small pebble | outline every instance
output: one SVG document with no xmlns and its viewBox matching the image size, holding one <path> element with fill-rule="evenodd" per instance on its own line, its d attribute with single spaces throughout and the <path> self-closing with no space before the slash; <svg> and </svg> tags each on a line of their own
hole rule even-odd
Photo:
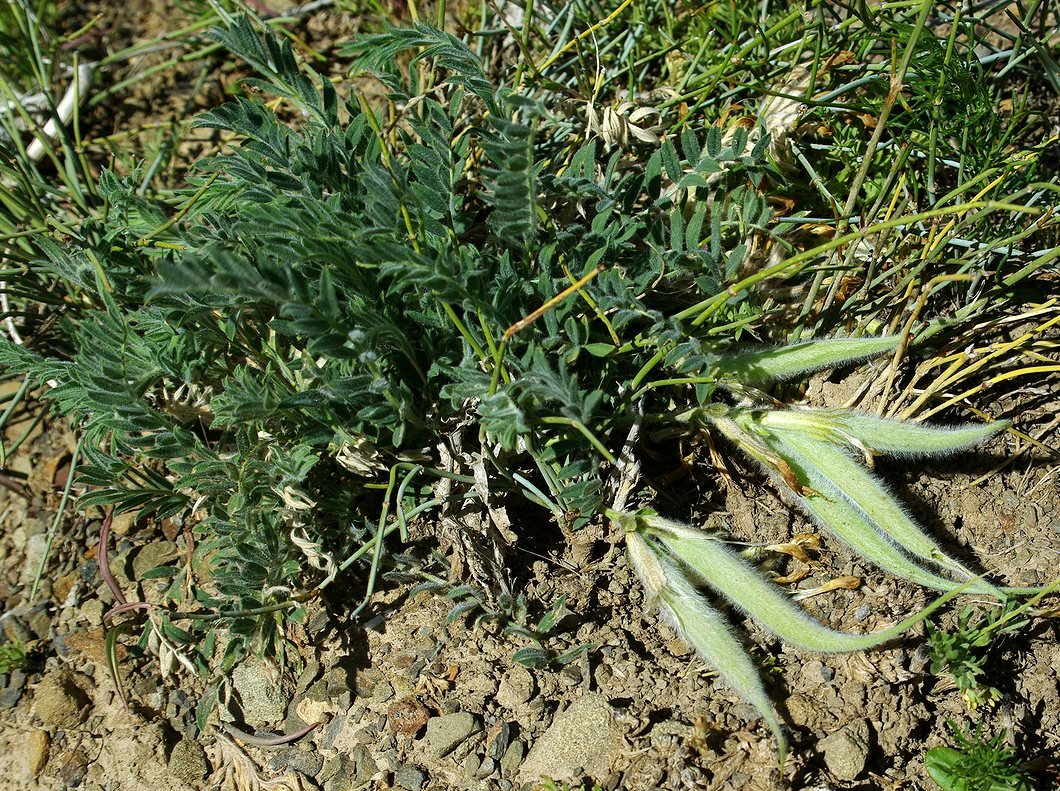
<svg viewBox="0 0 1060 791">
<path fill-rule="evenodd" d="M 468 775 L 473 776 L 478 772 L 481 766 L 481 761 L 479 757 L 473 753 L 469 753 L 465 758 L 462 765 L 464 770 Z"/>
<path fill-rule="evenodd" d="M 854 781 L 865 769 L 870 750 L 871 733 L 868 722 L 864 720 L 856 720 L 818 742 L 818 748 L 822 753 L 828 770 L 839 780 Z"/>
<path fill-rule="evenodd" d="M 198 742 L 182 738 L 173 748 L 169 760 L 168 766 L 170 774 L 184 783 L 194 784 L 201 780 L 209 771 L 209 767 L 204 749 Z"/>
<path fill-rule="evenodd" d="M 395 776 L 395 781 L 398 786 L 409 791 L 418 791 L 425 785 L 427 778 L 425 773 L 417 767 L 409 764 L 403 764 L 396 769 Z"/>
<path fill-rule="evenodd" d="M 371 700 L 375 703 L 384 703 L 395 695 L 394 690 L 392 685 L 385 681 L 381 681 L 372 689 Z M 348 708 L 349 702 L 343 707 L 340 699 L 340 707 L 344 708 Z"/>
<path fill-rule="evenodd" d="M 502 772 L 509 775 L 515 773 L 521 765 L 526 750 L 526 746 L 523 740 L 516 738 L 509 746 L 500 760 L 500 764 Z M 507 782 L 511 785 L 509 781 L 501 780 L 502 783 Z"/>
<path fill-rule="evenodd" d="M 487 737 L 487 744 L 490 757 L 499 761 L 508 748 L 511 737 L 511 725 L 506 721 L 501 721 L 489 729 L 491 731 Z"/>
<path fill-rule="evenodd" d="M 497 767 L 497 763 L 495 759 L 491 757 L 488 757 L 483 760 L 478 768 L 474 773 L 475 779 L 485 779 L 494 773 Z"/>
<path fill-rule="evenodd" d="M 347 719 L 346 715 L 336 715 L 326 724 L 320 743 L 321 749 L 332 749 L 333 744 L 345 726 Z"/>
<path fill-rule="evenodd" d="M 284 753 L 285 767 L 290 770 L 294 770 L 307 777 L 314 777 L 322 770 L 324 759 L 320 753 L 296 748 Z"/>
<path fill-rule="evenodd" d="M 427 723 L 426 740 L 432 752 L 439 757 L 446 756 L 480 728 L 473 714 L 466 712 L 459 712 L 431 718 Z"/>
<path fill-rule="evenodd" d="M 41 729 L 35 729 L 30 733 L 27 744 L 27 757 L 29 770 L 34 777 L 39 776 L 47 762 L 50 743 L 50 738 L 47 732 Z"/>
<path fill-rule="evenodd" d="M 26 674 L 20 670 L 16 669 L 6 676 L 6 682 L 0 695 L 0 709 L 9 709 L 14 707 L 18 702 L 21 696 L 25 686 Z"/>
</svg>

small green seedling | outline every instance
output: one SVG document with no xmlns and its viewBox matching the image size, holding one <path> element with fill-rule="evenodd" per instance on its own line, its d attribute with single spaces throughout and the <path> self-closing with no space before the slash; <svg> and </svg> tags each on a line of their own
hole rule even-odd
<svg viewBox="0 0 1060 791">
<path fill-rule="evenodd" d="M 27 656 L 24 647 L 20 641 L 12 641 L 0 644 L 0 674 L 7 674 L 13 671 L 24 667 L 27 661 Z"/>
<path fill-rule="evenodd" d="M 518 635 L 530 640 L 534 644 L 519 650 L 512 656 L 512 660 L 528 668 L 540 669 L 551 666 L 563 666 L 575 661 L 588 652 L 599 646 L 595 643 L 581 644 L 558 654 L 545 646 L 544 641 L 569 611 L 566 607 L 567 596 L 561 595 L 532 628 L 513 623 L 507 626 L 504 631 L 507 634 Z"/>
<path fill-rule="evenodd" d="M 1032 787 L 1029 779 L 1013 749 L 1006 745 L 1004 733 L 987 739 L 982 738 L 981 725 L 973 732 L 961 733 L 951 722 L 950 726 L 958 747 L 938 747 L 928 750 L 925 759 L 925 766 L 928 774 L 944 791 L 1031 791 Z"/>
<path fill-rule="evenodd" d="M 956 628 L 951 631 L 943 631 L 929 622 L 926 627 L 931 646 L 930 673 L 935 674 L 947 673 L 954 680 L 969 711 L 975 711 L 980 705 L 996 703 L 1001 697 L 1001 691 L 983 681 L 984 668 L 988 660 L 988 649 L 992 640 L 996 637 L 1016 632 L 1028 623 L 1028 618 L 1017 618 L 1017 609 L 1010 603 L 973 622 L 974 611 L 969 607 L 960 612 Z"/>
<path fill-rule="evenodd" d="M 946 672 L 953 678 L 969 710 L 974 711 L 980 704 L 997 702 L 1001 693 L 994 687 L 982 684 L 980 679 L 988 658 L 986 650 L 994 636 L 1015 633 L 1030 621 L 1025 613 L 1042 615 L 1041 611 L 1031 609 L 1044 598 L 1060 589 L 1060 579 L 1057 579 L 1018 606 L 1009 601 L 1000 609 L 973 623 L 971 609 L 964 609 L 959 616 L 957 628 L 952 632 L 941 631 L 929 623 L 927 629 L 932 648 L 930 671 L 934 673 Z"/>
</svg>

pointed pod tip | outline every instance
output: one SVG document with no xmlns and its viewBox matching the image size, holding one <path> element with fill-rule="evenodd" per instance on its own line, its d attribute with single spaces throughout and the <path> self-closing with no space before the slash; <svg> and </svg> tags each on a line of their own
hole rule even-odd
<svg viewBox="0 0 1060 791">
<path fill-rule="evenodd" d="M 780 721 L 771 710 L 765 717 L 767 723 L 774 737 L 776 742 L 778 766 L 781 776 L 784 775 L 789 746 L 785 735 L 783 726 Z"/>
</svg>

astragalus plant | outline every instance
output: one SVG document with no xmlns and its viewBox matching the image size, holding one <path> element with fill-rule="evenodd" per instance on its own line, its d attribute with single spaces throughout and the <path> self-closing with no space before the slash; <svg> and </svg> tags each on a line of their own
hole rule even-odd
<svg viewBox="0 0 1060 791">
<path fill-rule="evenodd" d="M 647 130 L 602 141 L 568 91 L 539 76 L 502 85 L 468 44 L 422 24 L 360 39 L 344 49 L 385 85 L 386 107 L 378 109 L 354 89 L 347 95 L 297 62 L 291 48 L 240 19 L 214 36 L 259 73 L 248 85 L 278 102 L 247 95 L 198 117 L 197 126 L 216 130 L 228 147 L 199 162 L 177 202 L 140 194 L 137 177 L 102 176 L 103 218 L 60 237 L 37 237 L 40 254 L 27 268 L 60 306 L 57 332 L 18 345 L 0 339 L 0 364 L 23 376 L 77 424 L 83 451 L 81 503 L 168 517 L 193 531 L 194 556 L 149 573 L 166 584 L 146 611 L 150 631 L 204 674 L 228 668 L 251 650 L 281 659 L 309 598 L 335 580 L 360 576 L 355 615 L 365 609 L 388 548 L 413 528 L 441 539 L 486 598 L 511 595 L 506 549 L 529 538 L 530 523 L 572 531 L 607 516 L 622 530 L 647 591 L 704 656 L 780 730 L 750 660 L 696 589 L 706 583 L 788 640 L 819 650 L 859 650 L 893 637 L 928 611 L 879 634 L 850 638 L 817 625 L 722 542 L 625 505 L 651 495 L 636 471 L 643 435 L 720 433 L 761 463 L 821 524 L 882 568 L 942 591 L 998 592 L 944 555 L 854 458 L 872 452 L 942 453 L 982 440 L 999 427 L 930 429 L 836 412 L 783 409 L 755 386 L 887 352 L 897 339 L 858 337 L 809 342 L 778 350 L 746 352 L 741 336 L 762 311 L 758 296 L 729 289 L 770 238 L 768 138 L 751 123 L 687 128 L 663 140 Z"/>
</svg>

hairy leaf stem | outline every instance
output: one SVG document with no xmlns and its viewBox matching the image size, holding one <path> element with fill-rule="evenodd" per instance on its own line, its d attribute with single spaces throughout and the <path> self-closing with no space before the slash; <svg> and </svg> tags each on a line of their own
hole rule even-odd
<svg viewBox="0 0 1060 791">
<path fill-rule="evenodd" d="M 616 461 L 614 456 L 585 424 L 578 420 L 559 416 L 546 416 L 539 418 L 539 422 L 544 424 L 559 425 L 567 425 L 579 431 L 608 462 L 613 465 Z"/>
</svg>

